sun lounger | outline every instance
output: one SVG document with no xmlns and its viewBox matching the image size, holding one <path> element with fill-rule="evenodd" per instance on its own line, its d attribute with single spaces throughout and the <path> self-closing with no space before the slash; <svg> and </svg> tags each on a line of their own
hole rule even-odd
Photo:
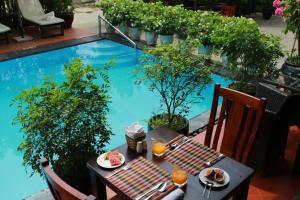
<svg viewBox="0 0 300 200">
<path fill-rule="evenodd" d="M 23 19 L 38 26 L 41 34 L 41 38 L 46 37 L 43 30 L 49 27 L 59 26 L 60 28 L 60 32 L 61 33 L 52 35 L 51 36 L 62 35 L 64 35 L 64 20 L 56 17 L 54 16 L 54 12 L 49 13 L 45 13 L 39 0 L 17 0 L 18 6 L 18 8 Z"/>
<path fill-rule="evenodd" d="M 9 42 L 8 32 L 12 31 L 11 30 L 10 28 L 0 23 L 0 34 L 2 35 L 3 34 L 5 38 L 5 39 L 7 42 L 8 44 Z"/>
</svg>

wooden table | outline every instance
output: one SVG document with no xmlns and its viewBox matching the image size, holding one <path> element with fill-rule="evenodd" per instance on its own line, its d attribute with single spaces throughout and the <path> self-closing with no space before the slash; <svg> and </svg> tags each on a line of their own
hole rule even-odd
<svg viewBox="0 0 300 200">
<path fill-rule="evenodd" d="M 217 167 L 224 169 L 230 176 L 230 183 L 224 188 L 220 190 L 215 190 L 213 189 L 210 196 L 209 200 L 218 199 L 227 199 L 232 196 L 236 199 L 247 199 L 249 185 L 250 179 L 254 173 L 254 170 L 236 161 L 226 157 L 212 166 Z M 152 155 L 150 141 L 152 137 L 159 137 L 164 139 L 168 141 L 178 136 L 178 133 L 168 129 L 163 128 L 159 128 L 147 133 L 148 150 L 146 153 L 138 154 L 133 151 L 128 149 L 126 144 L 118 147 L 119 152 L 123 154 L 126 158 L 126 162 L 129 162 L 137 157 L 142 156 L 156 164 L 171 173 L 172 169 L 172 165 L 166 161 L 162 158 L 158 158 Z M 95 158 L 87 162 L 87 166 L 90 171 L 92 186 L 93 193 L 97 198 L 99 200 L 106 200 L 106 186 L 110 187 L 114 191 L 124 199 L 131 199 L 118 188 L 110 183 L 105 177 L 111 174 L 110 170 L 103 169 L 98 166 L 96 162 L 96 158 Z M 202 198 L 202 194 L 204 187 L 199 180 L 198 175 L 194 176 L 189 174 L 187 186 L 184 189 L 185 193 L 184 200 L 197 200 Z"/>
</svg>

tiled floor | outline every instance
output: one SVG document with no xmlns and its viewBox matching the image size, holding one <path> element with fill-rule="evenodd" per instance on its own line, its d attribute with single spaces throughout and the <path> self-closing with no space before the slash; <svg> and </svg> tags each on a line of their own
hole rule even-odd
<svg viewBox="0 0 300 200">
<path fill-rule="evenodd" d="M 300 175 L 295 175 L 291 173 L 292 168 L 295 157 L 295 153 L 299 144 L 300 138 L 300 131 L 295 127 L 291 127 L 289 134 L 288 142 L 284 162 L 276 166 L 275 175 L 270 176 L 264 178 L 257 174 L 252 178 L 251 184 L 249 192 L 249 198 L 247 199 L 254 200 L 262 200 L 260 199 L 267 200 L 289 200 L 293 198 L 296 194 L 300 192 Z"/>
<path fill-rule="evenodd" d="M 77 39 L 93 35 L 95 35 L 95 33 L 91 31 L 88 31 L 84 29 L 73 28 L 69 29 L 65 29 L 65 33 L 64 36 L 57 36 L 49 38 L 43 38 L 43 39 L 39 37 L 39 33 L 35 27 L 30 27 L 26 29 L 26 34 L 34 37 L 34 40 L 25 42 L 17 43 L 11 39 L 17 35 L 19 35 L 18 33 L 14 33 L 10 34 L 10 38 L 11 38 L 10 44 L 6 44 L 4 41 L 0 41 L 0 55 L 3 54 L 31 48 L 36 48 L 34 47 L 65 41 L 75 39 Z"/>
</svg>

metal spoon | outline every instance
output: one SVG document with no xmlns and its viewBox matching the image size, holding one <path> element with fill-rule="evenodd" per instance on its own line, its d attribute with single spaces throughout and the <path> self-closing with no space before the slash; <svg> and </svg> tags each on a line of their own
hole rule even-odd
<svg viewBox="0 0 300 200">
<path fill-rule="evenodd" d="M 212 162 L 218 161 L 220 159 L 225 155 L 221 154 L 218 156 L 218 157 L 210 161 L 205 161 L 207 162 L 203 161 L 203 162 L 207 167 L 208 165 L 208 167 L 212 165 Z"/>
<path fill-rule="evenodd" d="M 180 141 L 176 143 L 170 145 L 170 149 L 172 150 L 176 148 L 180 143 L 184 142 L 189 138 L 184 137 L 186 138 L 184 138 Z"/>
<path fill-rule="evenodd" d="M 167 183 L 165 182 L 161 185 L 162 186 L 158 188 L 157 191 L 158 192 L 162 193 L 163 192 L 165 191 L 167 187 Z M 153 193 L 146 198 L 145 200 L 149 200 L 151 197 L 155 195 L 155 192 Z"/>
</svg>

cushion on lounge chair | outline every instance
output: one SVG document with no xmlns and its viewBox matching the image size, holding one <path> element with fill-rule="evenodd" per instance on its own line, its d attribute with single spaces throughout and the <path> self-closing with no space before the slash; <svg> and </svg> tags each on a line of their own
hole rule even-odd
<svg viewBox="0 0 300 200">
<path fill-rule="evenodd" d="M 40 16 L 35 16 L 35 17 L 28 19 L 30 18 L 26 18 L 24 17 L 25 19 L 41 26 L 56 24 L 63 23 L 64 21 L 65 20 L 55 17 L 49 20 L 50 19 L 44 18 L 41 19 Z"/>
<path fill-rule="evenodd" d="M 0 35 L 2 33 L 9 32 L 11 29 L 8 27 L 0 23 Z"/>
<path fill-rule="evenodd" d="M 25 19 L 41 26 L 63 23 L 64 21 L 65 20 L 55 17 L 47 17 L 48 14 L 45 14 L 45 13 L 39 0 L 18 0 L 18 5 L 22 15 Z"/>
</svg>

